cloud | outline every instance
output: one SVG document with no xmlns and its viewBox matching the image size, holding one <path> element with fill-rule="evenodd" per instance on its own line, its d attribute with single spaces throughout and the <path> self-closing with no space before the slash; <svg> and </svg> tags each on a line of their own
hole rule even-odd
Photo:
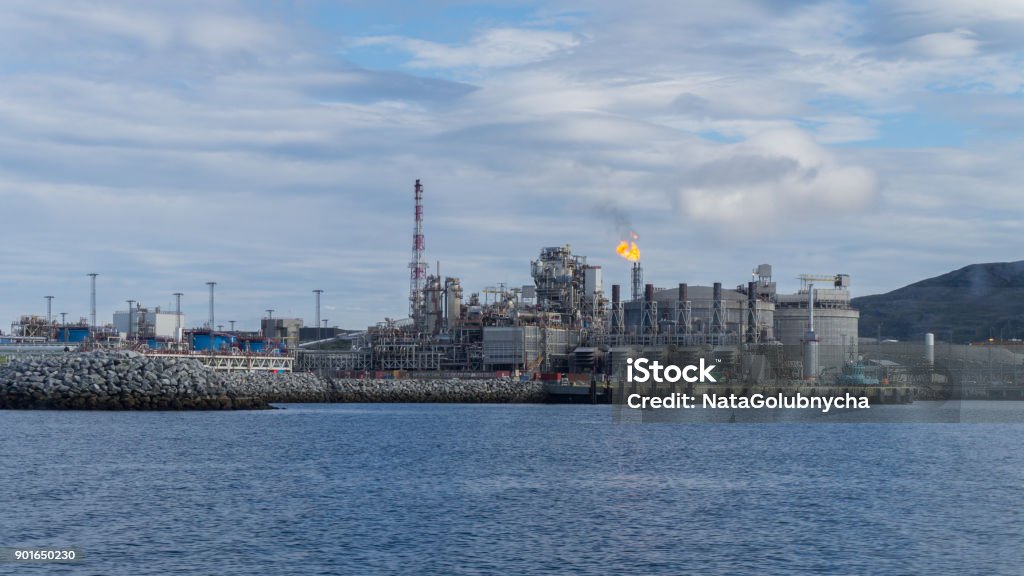
<svg viewBox="0 0 1024 576">
<path fill-rule="evenodd" d="M 927 34 L 913 38 L 906 43 L 908 49 L 924 57 L 935 58 L 958 58 L 974 56 L 979 52 L 979 41 L 975 39 L 975 34 L 967 29 L 958 28 L 950 32 Z"/>
<path fill-rule="evenodd" d="M 450 45 L 412 38 L 389 36 L 364 37 L 354 41 L 353 45 L 358 47 L 377 46 L 389 47 L 410 53 L 412 58 L 407 64 L 410 68 L 431 69 L 485 68 L 497 68 L 517 66 L 542 61 L 569 50 L 579 45 L 582 40 L 576 35 L 560 31 L 510 28 L 492 28 L 475 35 L 468 43 L 461 45 Z"/>
<path fill-rule="evenodd" d="M 843 165 L 802 131 L 792 129 L 762 133 L 744 142 L 714 151 L 712 159 L 696 165 L 684 173 L 685 182 L 677 194 L 682 216 L 699 224 L 728 227 L 722 233 L 743 236 L 761 235 L 784 224 L 793 225 L 803 220 L 860 212 L 868 207 L 878 194 L 878 184 L 876 175 L 865 167 Z"/>
<path fill-rule="evenodd" d="M 159 304 L 181 289 L 190 318 L 205 319 L 205 280 L 218 280 L 218 316 L 252 328 L 267 307 L 312 317 L 312 288 L 325 288 L 323 306 L 342 327 L 359 327 L 406 311 L 413 179 L 426 184 L 427 258 L 461 278 L 468 292 L 502 281 L 529 283 L 529 261 L 541 246 L 567 244 L 606 268 L 609 283 L 629 274 L 611 250 L 625 227 L 638 229 L 651 282 L 730 280 L 761 260 L 795 272 L 845 269 L 865 285 L 887 289 L 943 270 L 945 254 L 956 261 L 1014 259 L 1013 229 L 1024 213 L 1018 199 L 1022 85 L 1019 3 L 917 2 L 689 2 L 667 11 L 664 2 L 562 1 L 526 15 L 475 4 L 400 20 L 389 3 L 347 3 L 340 24 L 317 5 L 179 2 L 163 5 L 120 2 L 10 3 L 0 24 L 0 198 L 11 257 L 0 273 L 0 321 L 39 310 L 42 294 L 55 293 L 75 318 L 86 311 L 89 270 L 101 272 L 101 316 L 128 297 Z M 921 125 L 954 123 L 966 133 L 960 147 L 937 148 L 902 121 L 912 117 Z M 398 53 L 398 60 L 346 61 L 360 50 Z M 919 147 L 885 148 L 894 132 Z"/>
</svg>

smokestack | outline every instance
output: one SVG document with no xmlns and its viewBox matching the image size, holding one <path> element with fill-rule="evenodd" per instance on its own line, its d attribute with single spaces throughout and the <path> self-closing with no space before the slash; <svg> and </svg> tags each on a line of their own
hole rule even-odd
<svg viewBox="0 0 1024 576">
<path fill-rule="evenodd" d="M 183 293 L 178 292 L 174 293 L 176 305 L 175 306 L 176 321 L 175 332 L 175 339 L 178 344 L 181 344 L 182 338 L 181 313 L 181 298 Z"/>
<path fill-rule="evenodd" d="M 805 335 L 804 342 L 803 360 L 804 380 L 810 380 L 816 379 L 818 372 L 818 340 L 814 328 L 814 320 L 813 316 L 814 304 L 814 283 L 808 283 L 808 308 L 809 312 L 808 323 L 808 330 Z"/>
<path fill-rule="evenodd" d="M 934 352 L 935 348 L 934 343 L 934 333 L 926 333 L 924 339 L 925 337 L 925 360 L 928 365 L 934 365 Z"/>
<path fill-rule="evenodd" d="M 633 263 L 631 282 L 631 301 L 639 301 L 641 297 L 641 290 L 643 286 L 643 271 L 639 261 Z"/>
<path fill-rule="evenodd" d="M 712 328 L 714 332 L 720 334 L 725 333 L 726 329 L 726 324 L 723 312 L 723 308 L 721 282 L 715 282 L 713 285 L 713 309 Z"/>
<path fill-rule="evenodd" d="M 756 289 L 756 282 L 748 282 L 747 307 L 747 341 L 752 343 L 757 341 Z"/>
<path fill-rule="evenodd" d="M 90 337 L 96 329 L 97 325 L 96 312 L 96 281 L 97 273 L 89 273 L 88 275 L 91 279 L 90 311 Z"/>
<path fill-rule="evenodd" d="M 654 297 L 654 284 L 646 284 L 644 287 L 644 303 L 642 307 L 642 314 L 641 327 L 644 334 L 655 334 L 658 330 L 658 319 L 657 304 Z"/>
<path fill-rule="evenodd" d="M 677 324 L 677 331 L 687 334 L 690 332 L 690 304 L 688 294 L 688 285 L 685 283 L 680 283 L 678 287 L 678 299 L 676 320 Z"/>
<path fill-rule="evenodd" d="M 612 284 L 612 301 L 611 324 L 611 332 L 614 334 L 619 334 L 623 332 L 623 327 L 624 321 L 621 303 L 621 292 L 620 285 L 616 284 Z"/>
<path fill-rule="evenodd" d="M 211 281 L 206 283 L 209 287 L 209 319 L 208 321 L 210 331 L 212 335 L 215 327 L 214 300 L 214 290 L 216 282 Z"/>
</svg>

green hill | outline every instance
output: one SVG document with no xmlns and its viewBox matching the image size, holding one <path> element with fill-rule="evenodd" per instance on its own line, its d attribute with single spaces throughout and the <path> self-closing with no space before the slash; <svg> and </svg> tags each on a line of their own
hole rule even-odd
<svg viewBox="0 0 1024 576">
<path fill-rule="evenodd" d="M 1024 338 L 1024 261 L 999 263 L 974 264 L 949 273 L 917 282 L 885 294 L 866 296 L 852 299 L 854 307 L 860 310 L 860 336 L 875 337 L 881 324 L 881 337 L 903 340 L 914 340 L 922 338 L 925 332 L 934 332 L 937 339 L 947 340 L 952 332 L 954 342 L 967 342 L 995 338 Z"/>
</svg>

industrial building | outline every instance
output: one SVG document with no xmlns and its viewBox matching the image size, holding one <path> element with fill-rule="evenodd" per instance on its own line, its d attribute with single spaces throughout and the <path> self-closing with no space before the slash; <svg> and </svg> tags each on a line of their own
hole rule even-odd
<svg viewBox="0 0 1024 576">
<path fill-rule="evenodd" d="M 183 313 L 162 311 L 159 306 L 151 310 L 136 303 L 127 310 L 114 312 L 113 317 L 114 330 L 129 340 L 164 339 L 179 341 L 185 325 L 185 318 Z"/>
<path fill-rule="evenodd" d="M 261 319 L 261 331 L 266 339 L 276 340 L 284 342 L 290 347 L 296 347 L 300 341 L 300 332 L 303 328 L 303 320 L 298 318 L 268 318 Z"/>
</svg>

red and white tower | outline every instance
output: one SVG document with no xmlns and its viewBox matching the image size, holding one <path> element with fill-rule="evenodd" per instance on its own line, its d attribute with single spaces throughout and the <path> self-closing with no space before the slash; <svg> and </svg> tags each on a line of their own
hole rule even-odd
<svg viewBox="0 0 1024 576">
<path fill-rule="evenodd" d="M 424 241 L 423 227 L 422 186 L 419 179 L 416 179 L 414 188 L 415 194 L 415 220 L 412 251 L 412 260 L 409 265 L 410 271 L 409 317 L 418 322 L 421 315 L 423 300 L 423 290 L 428 265 L 423 261 Z"/>
</svg>

